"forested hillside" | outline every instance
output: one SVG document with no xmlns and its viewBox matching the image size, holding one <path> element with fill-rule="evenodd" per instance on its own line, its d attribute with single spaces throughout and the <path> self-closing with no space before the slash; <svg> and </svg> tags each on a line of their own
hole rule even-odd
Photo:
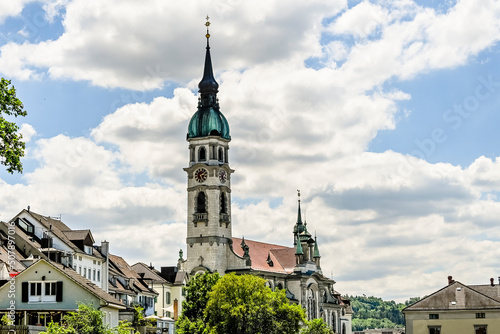
<svg viewBox="0 0 500 334">
<path fill-rule="evenodd" d="M 351 305 L 353 309 L 354 313 L 352 321 L 352 330 L 358 330 L 378 328 L 389 328 L 404 327 L 404 317 L 401 310 L 421 299 L 418 297 L 411 298 L 404 303 L 397 303 L 394 301 L 385 301 L 378 297 L 354 296 L 347 296 L 351 301 Z"/>
</svg>

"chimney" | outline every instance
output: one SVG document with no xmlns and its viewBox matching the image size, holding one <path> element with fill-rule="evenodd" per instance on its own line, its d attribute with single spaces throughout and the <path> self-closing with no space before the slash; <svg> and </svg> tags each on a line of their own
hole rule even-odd
<svg viewBox="0 0 500 334">
<path fill-rule="evenodd" d="M 494 282 L 494 278 L 490 278 L 490 283 L 492 287 L 495 286 Z"/>
<path fill-rule="evenodd" d="M 105 292 L 109 292 L 109 242 L 105 241 L 101 241 L 101 245 L 100 250 L 101 254 L 104 256 L 105 260 L 102 264 L 102 277 L 101 275 L 102 285 L 101 283 L 102 288 Z"/>
<path fill-rule="evenodd" d="M 453 277 L 452 276 L 448 276 L 448 283 L 450 286 L 453 282 L 454 283 Z"/>
</svg>

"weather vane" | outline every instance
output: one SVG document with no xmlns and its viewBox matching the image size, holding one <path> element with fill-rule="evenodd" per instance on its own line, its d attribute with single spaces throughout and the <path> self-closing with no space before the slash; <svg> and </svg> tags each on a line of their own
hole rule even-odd
<svg viewBox="0 0 500 334">
<path fill-rule="evenodd" d="M 206 19 L 207 21 L 205 24 L 205 25 L 207 28 L 206 38 L 208 39 L 210 37 L 209 30 L 210 23 L 209 21 L 210 17 L 207 15 Z"/>
<path fill-rule="evenodd" d="M 297 190 L 298 194 L 298 199 L 300 202 L 300 198 L 301 194 L 300 196 L 300 190 Z"/>
</svg>

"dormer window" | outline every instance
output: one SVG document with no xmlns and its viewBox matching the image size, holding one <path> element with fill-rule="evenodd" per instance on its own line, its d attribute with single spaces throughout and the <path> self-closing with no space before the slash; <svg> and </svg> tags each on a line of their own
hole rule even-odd
<svg viewBox="0 0 500 334">
<path fill-rule="evenodd" d="M 17 225 L 25 232 L 32 235 L 34 232 L 34 226 L 25 219 L 24 218 L 20 218 L 17 220 L 18 224 Z"/>
</svg>

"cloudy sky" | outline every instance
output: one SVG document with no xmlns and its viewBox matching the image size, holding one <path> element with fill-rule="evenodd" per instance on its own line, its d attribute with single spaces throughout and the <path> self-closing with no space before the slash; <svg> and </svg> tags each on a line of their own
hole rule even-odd
<svg viewBox="0 0 500 334">
<path fill-rule="evenodd" d="M 373 295 L 400 301 L 428 294 L 445 285 L 448 274 L 466 284 L 487 284 L 490 277 L 498 277 L 500 200 L 500 113 L 500 2 L 491 0 L 360 1 L 316 0 L 293 3 L 283 0 L 243 1 L 103 0 L 18 0 L 0 2 L 0 75 L 12 80 L 29 116 L 17 120 L 27 143 L 23 174 L 11 175 L 0 168 L 0 220 L 7 221 L 26 206 L 43 215 L 60 216 L 73 229 L 90 228 L 96 240 L 110 240 L 112 251 L 132 263 L 141 261 L 159 266 L 175 264 L 186 235 L 186 176 L 182 168 L 188 165 L 187 125 L 196 108 L 197 86 L 202 74 L 205 46 L 205 16 L 210 15 L 212 59 L 220 89 L 220 107 L 231 125 L 230 166 L 236 170 L 232 180 L 233 236 L 291 246 L 299 188 L 309 230 L 317 233 L 324 274 L 335 278 L 340 293 Z"/>
</svg>

